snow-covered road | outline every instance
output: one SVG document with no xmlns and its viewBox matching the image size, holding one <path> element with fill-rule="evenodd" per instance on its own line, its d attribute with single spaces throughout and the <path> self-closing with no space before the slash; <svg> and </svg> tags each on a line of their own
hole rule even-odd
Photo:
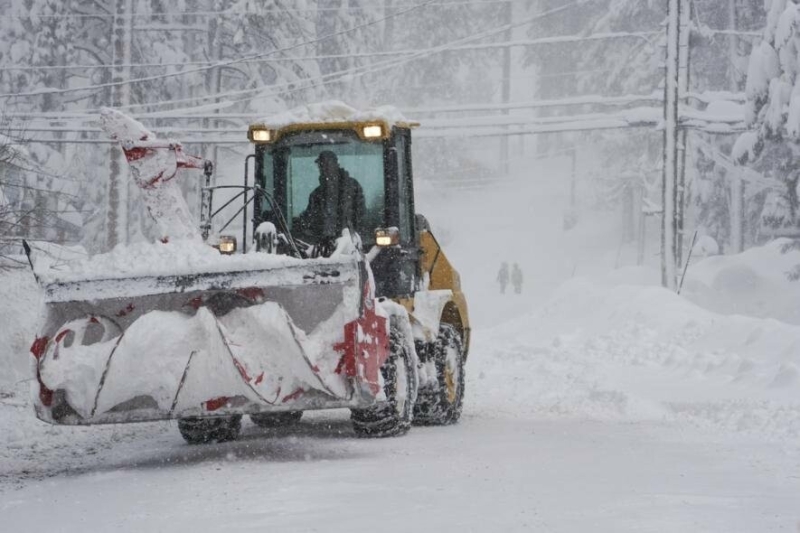
<svg viewBox="0 0 800 533">
<path fill-rule="evenodd" d="M 621 289 L 590 288 L 579 283 L 566 286 L 541 311 L 502 326 L 478 331 L 469 365 L 468 398 L 462 423 L 448 428 L 415 428 L 406 437 L 384 440 L 355 439 L 345 412 L 311 414 L 294 429 L 275 433 L 248 424 L 240 441 L 206 446 L 186 446 L 173 423 L 91 428 L 50 427 L 35 421 L 21 397 L 3 399 L 3 426 L 13 428 L 0 457 L 0 515 L 5 531 L 39 530 L 56 531 L 366 531 L 669 531 L 747 532 L 796 531 L 800 526 L 800 409 L 795 390 L 760 385 L 759 376 L 776 370 L 766 364 L 738 365 L 736 380 L 726 374 L 725 364 L 709 365 L 713 353 L 719 361 L 744 355 L 709 348 L 724 341 L 715 329 L 733 319 L 711 316 L 661 289 L 630 289 L 625 306 L 613 304 Z M 623 309 L 638 319 L 613 329 L 579 316 L 580 330 L 566 328 L 565 316 L 575 315 L 587 300 L 605 297 L 605 315 L 618 318 Z M 669 328 L 649 327 L 644 308 L 630 299 L 643 291 Z M 800 328 L 786 325 L 782 340 L 791 345 Z"/>
<path fill-rule="evenodd" d="M 288 434 L 275 437 L 251 426 L 239 442 L 203 447 L 186 447 L 175 433 L 143 431 L 125 454 L 113 449 L 95 465 L 63 473 L 4 493 L 0 509 L 5 531 L 275 531 L 501 531 L 790 531 L 797 520 L 800 479 L 776 465 L 762 462 L 773 454 L 757 442 L 730 444 L 725 439 L 688 436 L 680 427 L 655 423 L 613 423 L 515 418 L 472 412 L 458 427 L 416 430 L 405 438 L 386 441 L 355 441 L 345 420 L 329 417 L 307 421 Z"/>
</svg>

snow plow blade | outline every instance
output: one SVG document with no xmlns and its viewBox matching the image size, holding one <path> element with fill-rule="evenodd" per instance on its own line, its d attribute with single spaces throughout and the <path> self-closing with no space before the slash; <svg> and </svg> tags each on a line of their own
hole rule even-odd
<svg viewBox="0 0 800 533">
<path fill-rule="evenodd" d="M 363 407 L 383 399 L 379 369 L 388 356 L 388 321 L 376 307 L 364 258 L 355 255 L 336 258 L 299 260 L 295 263 L 230 272 L 205 272 L 189 274 L 43 282 L 45 309 L 41 330 L 31 348 L 39 391 L 35 391 L 36 416 L 45 421 L 58 424 L 95 424 L 288 411 L 335 407 Z"/>
</svg>

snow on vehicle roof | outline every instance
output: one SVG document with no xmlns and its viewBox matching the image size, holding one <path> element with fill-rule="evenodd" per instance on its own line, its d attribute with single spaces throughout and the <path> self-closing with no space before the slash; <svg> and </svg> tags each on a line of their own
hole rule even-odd
<svg viewBox="0 0 800 533">
<path fill-rule="evenodd" d="M 407 126 L 417 124 L 406 119 L 398 109 L 392 106 L 383 106 L 362 110 L 358 110 L 338 100 L 331 100 L 322 102 L 309 104 L 292 109 L 279 114 L 266 117 L 260 122 L 272 128 L 279 129 L 296 124 L 316 124 L 350 122 L 384 121 L 390 125 L 403 125 Z"/>
</svg>

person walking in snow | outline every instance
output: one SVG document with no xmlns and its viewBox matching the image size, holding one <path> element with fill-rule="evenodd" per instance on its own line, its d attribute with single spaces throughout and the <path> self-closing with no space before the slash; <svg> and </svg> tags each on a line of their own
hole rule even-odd
<svg viewBox="0 0 800 533">
<path fill-rule="evenodd" d="M 517 294 L 521 294 L 522 291 L 523 277 L 522 271 L 518 264 L 514 263 L 511 276 L 511 281 L 514 287 L 514 292 Z"/>
<path fill-rule="evenodd" d="M 504 294 L 506 286 L 509 280 L 509 268 L 507 262 L 503 262 L 498 273 L 496 281 L 500 284 L 500 293 Z"/>
</svg>

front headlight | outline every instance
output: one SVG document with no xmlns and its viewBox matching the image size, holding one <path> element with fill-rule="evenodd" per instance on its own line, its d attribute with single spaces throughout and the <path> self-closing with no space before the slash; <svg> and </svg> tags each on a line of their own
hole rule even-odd
<svg viewBox="0 0 800 533">
<path fill-rule="evenodd" d="M 399 229 L 396 227 L 391 227 L 387 228 L 377 228 L 375 231 L 375 241 L 377 246 L 382 247 L 398 245 L 400 241 Z"/>
<path fill-rule="evenodd" d="M 235 253 L 237 248 L 237 242 L 236 237 L 228 235 L 221 236 L 219 241 L 218 248 L 221 254 L 230 255 Z"/>
</svg>

